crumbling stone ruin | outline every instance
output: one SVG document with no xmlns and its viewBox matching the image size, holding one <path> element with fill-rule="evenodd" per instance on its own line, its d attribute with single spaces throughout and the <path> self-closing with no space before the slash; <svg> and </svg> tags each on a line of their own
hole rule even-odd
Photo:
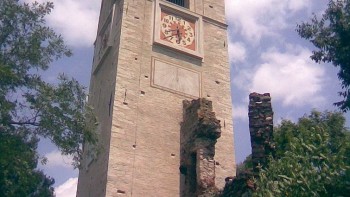
<svg viewBox="0 0 350 197">
<path fill-rule="evenodd" d="M 254 93 L 249 94 L 249 126 L 251 138 L 253 168 L 240 172 L 234 177 L 227 177 L 225 180 L 226 184 L 223 190 L 219 191 L 215 185 L 215 163 L 214 159 L 215 151 L 215 145 L 218 139 L 221 135 L 221 130 L 220 121 L 216 119 L 215 114 L 212 110 L 212 102 L 204 98 L 191 101 L 184 101 L 184 115 L 181 127 L 181 163 L 179 169 L 181 173 L 181 197 L 249 197 L 256 190 L 254 183 L 253 178 L 257 176 L 261 167 L 267 165 L 268 156 L 274 154 L 275 146 L 273 142 L 273 113 L 271 103 L 271 98 L 269 93 L 262 94 Z"/>
<path fill-rule="evenodd" d="M 273 113 L 271 103 L 271 98 L 269 93 L 262 94 L 254 93 L 249 94 L 249 110 L 248 114 L 249 118 L 249 126 L 251 138 L 252 153 L 252 157 L 253 169 L 248 169 L 244 171 L 239 173 L 236 177 L 230 177 L 226 178 L 226 184 L 224 190 L 217 196 L 224 197 L 250 197 L 255 190 L 255 186 L 253 180 L 254 177 L 258 176 L 259 170 L 267 164 L 267 160 L 269 155 L 273 155 L 275 147 L 273 141 Z"/>
<path fill-rule="evenodd" d="M 275 148 L 273 141 L 273 113 L 271 103 L 271 98 L 269 93 L 261 94 L 255 93 L 251 93 L 249 96 L 250 103 L 249 104 L 249 110 L 248 114 L 249 118 L 249 126 L 251 139 L 252 155 L 253 169 L 254 173 L 258 173 L 261 166 L 265 166 L 267 162 L 268 156 L 272 154 Z"/>
<path fill-rule="evenodd" d="M 213 196 L 217 191 L 215 184 L 215 163 L 214 159 L 215 151 L 215 145 L 218 139 L 221 135 L 221 130 L 220 121 L 216 119 L 215 114 L 212 110 L 212 102 L 206 99 L 202 98 L 201 99 L 190 101 L 184 101 L 183 105 L 184 107 L 183 120 L 181 127 L 181 162 L 180 166 L 181 178 L 180 177 L 181 185 L 181 196 L 186 197 L 192 197 L 196 196 L 200 197 Z"/>
</svg>

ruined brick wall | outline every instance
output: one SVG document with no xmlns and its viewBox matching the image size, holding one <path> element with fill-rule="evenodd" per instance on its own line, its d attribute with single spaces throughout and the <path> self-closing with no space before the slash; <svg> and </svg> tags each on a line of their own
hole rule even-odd
<svg viewBox="0 0 350 197">
<path fill-rule="evenodd" d="M 275 147 L 273 141 L 273 113 L 271 103 L 271 98 L 269 93 L 259 94 L 254 92 L 249 95 L 249 110 L 248 114 L 249 118 L 249 126 L 251 139 L 252 155 L 253 169 L 256 174 L 262 166 L 266 165 L 268 155 L 272 154 Z"/>
<path fill-rule="evenodd" d="M 206 99 L 198 99 L 191 102 L 187 101 L 184 101 L 184 112 L 183 121 L 181 127 L 181 162 L 180 166 L 181 178 L 181 197 L 205 196 L 213 190 L 215 191 L 215 162 L 214 158 L 215 154 L 215 145 L 218 139 L 221 135 L 221 130 L 220 121 L 216 118 L 212 108 L 212 102 Z"/>
<path fill-rule="evenodd" d="M 236 175 L 236 177 L 227 177 L 225 187 L 221 193 L 217 196 L 224 197 L 232 197 L 236 196 L 239 197 L 243 196 L 250 197 L 255 190 L 253 178 L 257 176 L 259 171 L 261 167 L 266 165 L 268 157 L 271 153 L 273 155 L 275 147 L 273 141 L 273 113 L 271 103 L 271 98 L 269 93 L 262 94 L 254 93 L 249 94 L 249 110 L 248 114 L 249 118 L 249 126 L 251 138 L 252 154 L 253 169 L 248 169 Z"/>
</svg>

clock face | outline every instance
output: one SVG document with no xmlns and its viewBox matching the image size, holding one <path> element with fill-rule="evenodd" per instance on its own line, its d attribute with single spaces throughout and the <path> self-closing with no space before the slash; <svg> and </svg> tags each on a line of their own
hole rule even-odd
<svg viewBox="0 0 350 197">
<path fill-rule="evenodd" d="M 179 16 L 169 13 L 163 11 L 161 12 L 160 33 L 160 39 L 171 43 L 178 46 L 186 48 L 192 50 L 196 50 L 196 35 L 195 22 L 191 21 Z"/>
</svg>

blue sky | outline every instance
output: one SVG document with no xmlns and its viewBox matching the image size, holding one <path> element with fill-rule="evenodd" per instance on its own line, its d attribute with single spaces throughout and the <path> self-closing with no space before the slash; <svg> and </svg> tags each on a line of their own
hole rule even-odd
<svg viewBox="0 0 350 197">
<path fill-rule="evenodd" d="M 336 77 L 337 69 L 330 65 L 313 63 L 310 58 L 312 47 L 307 41 L 299 38 L 295 30 L 297 23 L 308 20 L 313 12 L 319 15 L 326 7 L 328 0 L 226 0 L 226 11 L 230 43 L 229 48 L 231 71 L 231 82 L 236 155 L 237 162 L 241 162 L 251 152 L 249 134 L 247 110 L 248 102 L 248 96 L 250 92 L 271 93 L 274 113 L 274 121 L 276 125 L 283 119 L 296 120 L 313 109 L 324 110 L 333 110 L 337 109 L 331 104 L 341 99 L 336 95 L 340 88 L 340 84 Z M 64 73 L 77 79 L 85 86 L 89 85 L 93 48 L 93 44 L 96 34 L 100 5 L 100 0 L 52 0 L 56 7 L 47 18 L 48 25 L 52 27 L 65 38 L 67 43 L 73 51 L 74 56 L 70 58 L 64 58 L 54 63 L 49 71 L 43 75 L 48 81 L 55 82 L 58 73 Z M 49 163 L 45 166 L 41 166 L 48 175 L 56 179 L 56 193 L 58 197 L 64 197 L 75 196 L 76 185 L 78 172 L 69 165 L 71 161 L 69 157 L 61 156 L 58 150 L 46 140 L 42 140 L 39 148 L 41 153 L 49 159 Z M 23 0 L 30 3 L 35 0 Z M 349 112 L 345 117 L 350 118 Z"/>
</svg>

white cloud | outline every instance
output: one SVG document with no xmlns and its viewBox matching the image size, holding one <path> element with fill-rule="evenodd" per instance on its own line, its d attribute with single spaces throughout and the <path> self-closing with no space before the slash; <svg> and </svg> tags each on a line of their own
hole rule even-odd
<svg viewBox="0 0 350 197">
<path fill-rule="evenodd" d="M 55 188 L 55 191 L 56 197 L 75 197 L 76 195 L 77 188 L 78 178 L 71 178 L 66 181 L 66 182 L 59 186 Z"/>
<path fill-rule="evenodd" d="M 247 68 L 236 66 L 239 68 L 237 68 L 232 72 L 235 72 L 233 77 L 231 77 L 232 85 L 233 85 L 239 89 L 244 91 L 248 91 L 249 90 L 251 86 L 249 82 L 250 82 L 254 75 L 254 71 L 255 72 L 253 68 Z"/>
<path fill-rule="evenodd" d="M 52 168 L 57 167 L 72 168 L 72 162 L 73 160 L 71 156 L 67 156 L 61 155 L 61 153 L 57 150 L 55 150 L 45 155 L 45 156 L 48 160 L 47 165 L 46 163 L 45 167 Z"/>
<path fill-rule="evenodd" d="M 230 42 L 228 46 L 229 56 L 231 64 L 232 63 L 236 63 L 245 61 L 246 57 L 246 50 L 244 44 L 241 42 Z"/>
<path fill-rule="evenodd" d="M 289 0 L 288 2 L 288 6 L 290 10 L 294 11 L 294 12 L 302 9 L 306 7 L 310 7 L 311 3 L 311 1 L 309 0 Z"/>
<path fill-rule="evenodd" d="M 248 119 L 248 103 L 246 106 L 242 105 L 233 105 L 232 114 L 234 118 L 234 119 L 238 119 L 243 121 L 247 121 Z"/>
<path fill-rule="evenodd" d="M 96 36 L 100 4 L 100 1 L 92 0 L 51 0 L 54 4 L 55 7 L 51 13 L 47 16 L 47 20 L 50 26 L 54 28 L 56 32 L 62 34 L 68 45 L 80 47 L 92 46 Z M 27 2 L 34 2 L 34 0 L 24 0 Z M 44 2 L 47 0 L 36 0 L 39 2 Z"/>
<path fill-rule="evenodd" d="M 326 77 L 324 68 L 312 62 L 309 57 L 311 53 L 308 49 L 297 46 L 288 46 L 286 51 L 282 52 L 272 49 L 266 52 L 261 55 L 262 63 L 258 65 L 254 74 L 251 80 L 251 85 L 250 92 L 271 92 L 273 100 L 280 100 L 286 106 L 302 106 L 308 104 L 312 106 L 316 106 L 323 103 L 326 99 L 319 93 L 322 91 L 322 87 Z"/>
<path fill-rule="evenodd" d="M 263 36 L 279 36 L 278 31 L 286 28 L 290 25 L 296 25 L 294 24 L 289 24 L 288 19 L 296 12 L 305 8 L 307 8 L 312 0 L 257 0 L 247 0 L 243 1 L 235 0 L 225 0 L 226 6 L 227 19 L 235 28 L 240 34 L 253 44 L 257 44 Z"/>
</svg>

